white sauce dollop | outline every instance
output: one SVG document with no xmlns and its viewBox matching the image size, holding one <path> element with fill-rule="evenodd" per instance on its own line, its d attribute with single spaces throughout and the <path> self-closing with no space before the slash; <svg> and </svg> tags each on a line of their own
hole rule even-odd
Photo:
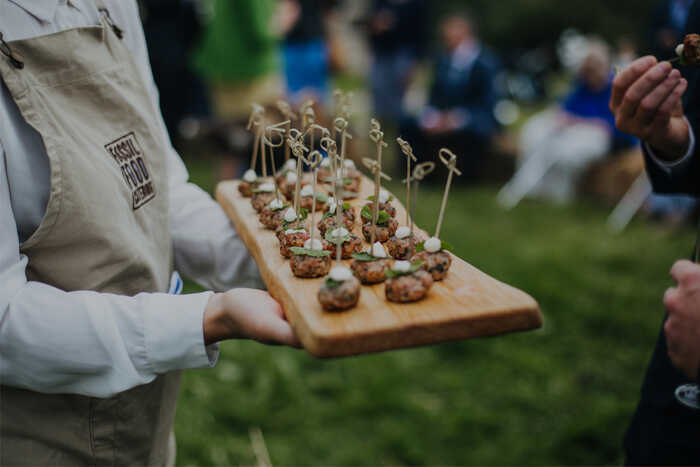
<svg viewBox="0 0 700 467">
<path fill-rule="evenodd" d="M 309 239 L 304 243 L 304 247 L 305 249 L 316 250 L 322 250 L 323 248 L 323 244 L 320 240 L 316 239 Z"/>
<path fill-rule="evenodd" d="M 377 258 L 386 258 L 387 254 L 383 246 L 380 242 L 375 242 L 372 248 L 371 255 Z"/>
<path fill-rule="evenodd" d="M 289 159 L 285 164 L 284 168 L 288 170 L 291 170 L 296 169 L 296 160 L 294 159 Z"/>
<path fill-rule="evenodd" d="M 409 271 L 411 267 L 411 263 L 408 261 L 396 261 L 393 266 L 393 270 L 399 272 L 407 272 Z"/>
<path fill-rule="evenodd" d="M 682 57 L 683 55 L 684 48 L 684 44 L 680 43 L 676 48 L 675 51 L 677 55 L 677 56 Z"/>
<path fill-rule="evenodd" d="M 304 229 L 289 229 L 285 231 L 285 235 L 290 235 L 300 233 L 306 233 L 306 230 Z"/>
<path fill-rule="evenodd" d="M 250 169 L 245 172 L 243 176 L 243 180 L 248 183 L 253 183 L 257 180 L 257 176 L 255 172 L 251 169 Z"/>
<path fill-rule="evenodd" d="M 332 197 L 329 197 L 327 202 L 328 208 L 328 212 L 332 214 L 335 214 L 337 206 L 337 203 L 334 197 L 330 196 Z"/>
<path fill-rule="evenodd" d="M 331 160 L 327 157 L 323 159 L 320 165 L 325 168 L 330 166 L 331 164 Z"/>
<path fill-rule="evenodd" d="M 286 175 L 286 181 L 289 183 L 295 183 L 297 180 L 297 174 L 294 172 L 288 172 Z"/>
<path fill-rule="evenodd" d="M 344 167 L 348 169 L 355 169 L 356 167 L 354 161 L 349 159 L 345 159 L 347 160 L 344 160 Z"/>
<path fill-rule="evenodd" d="M 383 204 L 384 203 L 385 203 L 390 200 L 389 199 L 391 195 L 388 191 L 384 189 L 380 189 L 379 196 L 379 202 Z"/>
<path fill-rule="evenodd" d="M 406 238 L 410 236 L 410 228 L 406 226 L 402 226 L 397 229 L 395 235 L 398 239 L 402 239 Z"/>
<path fill-rule="evenodd" d="M 268 182 L 268 183 L 261 184 L 258 188 L 259 191 L 264 192 L 274 192 L 275 190 L 275 185 L 271 183 Z"/>
<path fill-rule="evenodd" d="M 340 227 L 333 230 L 332 229 L 331 235 L 332 237 L 341 238 L 346 236 L 349 235 L 349 231 L 345 228 L 344 227 Z"/>
<path fill-rule="evenodd" d="M 284 205 L 282 201 L 278 199 L 275 199 L 271 201 L 268 206 L 271 210 L 277 210 L 282 209 Z"/>
<path fill-rule="evenodd" d="M 329 273 L 329 277 L 333 280 L 339 282 L 350 280 L 353 276 L 352 272 L 349 268 L 342 266 L 336 266 L 331 269 Z"/>
<path fill-rule="evenodd" d="M 425 241 L 424 246 L 425 251 L 432 253 L 433 253 L 437 252 L 441 250 L 441 240 L 435 237 L 431 237 L 431 238 Z"/>
<path fill-rule="evenodd" d="M 314 193 L 313 190 L 312 186 L 308 185 L 305 185 L 301 190 L 300 195 L 303 197 L 308 197 L 313 196 Z"/>
<path fill-rule="evenodd" d="M 285 213 L 284 216 L 284 220 L 287 222 L 292 222 L 296 220 L 297 218 L 296 212 L 295 212 L 294 208 L 290 207 Z"/>
</svg>

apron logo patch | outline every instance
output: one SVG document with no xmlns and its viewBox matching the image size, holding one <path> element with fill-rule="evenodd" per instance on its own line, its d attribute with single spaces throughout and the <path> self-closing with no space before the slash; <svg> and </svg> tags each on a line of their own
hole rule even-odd
<svg viewBox="0 0 700 467">
<path fill-rule="evenodd" d="M 132 209 L 136 210 L 151 200 L 155 197 L 155 189 L 141 149 L 136 138 L 135 134 L 132 132 L 106 145 L 105 148 L 110 155 L 114 158 L 120 169 L 125 182 L 132 192 Z"/>
</svg>

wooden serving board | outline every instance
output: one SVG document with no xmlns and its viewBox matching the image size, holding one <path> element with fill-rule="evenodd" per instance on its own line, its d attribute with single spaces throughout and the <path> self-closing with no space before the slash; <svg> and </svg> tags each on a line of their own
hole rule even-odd
<svg viewBox="0 0 700 467">
<path fill-rule="evenodd" d="M 360 300 L 356 308 L 344 312 L 332 313 L 324 311 L 317 300 L 317 294 L 323 279 L 298 279 L 292 273 L 288 261 L 280 255 L 279 244 L 273 232 L 265 229 L 260 223 L 250 201 L 239 194 L 237 181 L 225 181 L 217 186 L 216 197 L 256 261 L 270 294 L 281 303 L 286 315 L 306 350 L 314 356 L 323 358 L 355 355 L 432 344 L 446 341 L 496 335 L 539 328 L 542 324 L 542 317 L 537 302 L 525 293 L 490 277 L 454 255 L 451 268 L 445 280 L 434 284 L 427 298 L 419 302 L 408 304 L 398 304 L 386 301 L 383 284 L 362 287 Z M 357 221 L 353 233 L 362 238 L 358 212 L 373 192 L 373 182 L 363 177 L 360 197 L 349 202 L 357 209 Z M 395 198 L 392 203 L 397 209 L 397 218 L 402 226 L 405 221 L 405 210 Z"/>
</svg>

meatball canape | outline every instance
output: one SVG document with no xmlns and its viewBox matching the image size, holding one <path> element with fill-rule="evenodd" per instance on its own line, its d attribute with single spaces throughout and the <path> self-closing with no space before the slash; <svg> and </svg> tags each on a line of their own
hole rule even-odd
<svg viewBox="0 0 700 467">
<path fill-rule="evenodd" d="M 291 248 L 295 247 L 303 248 L 304 244 L 308 241 L 310 237 L 307 231 L 303 228 L 289 228 L 291 229 L 281 230 L 282 234 L 279 236 L 280 244 L 280 253 L 283 257 L 288 258 L 292 257 Z"/>
<path fill-rule="evenodd" d="M 288 174 L 293 172 L 296 176 L 296 159 L 289 159 L 276 174 L 275 181 L 280 188 L 285 181 Z"/>
<path fill-rule="evenodd" d="M 274 199 L 260 212 L 260 222 L 264 225 L 266 229 L 275 230 L 280 226 L 284 219 L 285 209 L 290 206 L 278 199 Z"/>
<path fill-rule="evenodd" d="M 437 238 L 433 237 L 420 244 L 419 244 L 416 251 L 418 252 L 412 259 L 412 261 L 420 261 L 424 264 L 420 267 L 431 274 L 434 281 L 441 281 L 446 277 L 452 261 L 451 256 L 446 250 L 451 249 L 449 245 Z"/>
<path fill-rule="evenodd" d="M 297 173 L 293 171 L 289 171 L 286 175 L 278 185 L 281 192 L 287 199 L 293 200 L 296 190 Z M 302 177 L 300 184 L 301 189 L 310 183 Z"/>
<path fill-rule="evenodd" d="M 351 268 L 358 279 L 364 284 L 377 284 L 386 280 L 385 272 L 391 267 L 392 261 L 388 256 L 381 243 L 376 242 L 368 252 L 357 253 L 352 255 L 353 260 L 351 263 Z"/>
<path fill-rule="evenodd" d="M 341 259 L 350 259 L 352 254 L 360 252 L 362 245 L 360 238 L 350 233 L 348 229 L 342 227 L 338 228 L 334 228 L 327 231 L 324 236 L 327 243 L 325 247 L 333 256 L 335 259 L 338 246 L 341 246 Z"/>
<path fill-rule="evenodd" d="M 263 183 L 253 190 L 253 194 L 251 202 L 253 207 L 257 212 L 261 212 L 271 201 L 275 199 L 275 188 L 274 184 L 270 183 Z"/>
<path fill-rule="evenodd" d="M 300 199 L 301 207 L 310 211 L 312 211 L 314 196 L 316 200 L 316 209 L 320 211 L 323 209 L 328 199 L 327 195 L 319 192 L 314 193 L 312 185 L 306 185 L 300 192 Z"/>
<path fill-rule="evenodd" d="M 280 225 L 276 230 L 276 234 L 277 238 L 281 241 L 282 236 L 285 231 L 291 229 L 297 230 L 306 228 L 306 221 L 308 213 L 304 210 L 301 210 L 299 217 L 293 207 L 289 207 L 284 213 L 282 221 Z"/>
<path fill-rule="evenodd" d="M 324 281 L 318 293 L 318 298 L 321 305 L 326 311 L 343 311 L 355 307 L 359 300 L 361 289 L 360 282 L 355 278 L 350 270 L 343 266 L 335 266 L 330 271 L 329 275 Z"/>
<path fill-rule="evenodd" d="M 337 216 L 336 214 L 337 204 L 334 198 L 330 197 L 325 207 L 325 212 L 318 224 L 319 229 L 324 236 L 328 230 L 336 227 Z M 354 227 L 355 219 L 355 211 L 353 207 L 351 207 L 349 203 L 345 202 L 343 204 L 343 211 L 341 215 L 343 226 L 349 230 L 350 230 Z"/>
<path fill-rule="evenodd" d="M 395 235 L 388 240 L 385 245 L 390 255 L 394 258 L 400 260 L 408 260 L 412 252 L 411 245 L 413 248 L 413 252 L 415 253 L 417 247 L 424 241 L 422 236 L 415 233 L 412 235 L 409 227 L 405 226 L 397 228 Z"/>
<path fill-rule="evenodd" d="M 678 45 L 676 49 L 676 53 L 680 58 L 682 65 L 691 66 L 696 66 L 700 65 L 700 35 L 696 34 L 689 34 L 685 36 L 683 43 Z"/>
<path fill-rule="evenodd" d="M 324 250 L 324 245 L 320 240 L 314 239 L 313 242 L 310 238 L 305 243 L 303 248 L 295 247 L 290 248 L 292 255 L 290 259 L 290 266 L 293 273 L 296 277 L 303 278 L 315 278 L 325 276 L 329 272 L 331 265 L 331 255 L 329 251 Z"/>
<path fill-rule="evenodd" d="M 386 190 L 382 188 L 379 194 L 379 209 L 388 213 L 392 217 L 396 217 L 397 210 L 391 203 L 393 196 Z M 374 205 L 374 196 L 371 196 L 366 199 L 371 202 L 366 205 L 371 210 Z"/>
<path fill-rule="evenodd" d="M 251 168 L 245 172 L 242 181 L 238 184 L 238 189 L 240 193 L 243 197 L 250 198 L 253 196 L 253 190 L 257 188 L 260 184 L 260 181 L 255 172 Z"/>
<path fill-rule="evenodd" d="M 386 271 L 387 280 L 385 284 L 385 293 L 388 301 L 401 303 L 405 303 L 418 301 L 426 297 L 433 283 L 432 276 L 427 272 L 421 269 L 423 263 L 419 262 L 411 263 L 407 261 L 396 261 L 391 269 Z"/>
<path fill-rule="evenodd" d="M 364 206 L 361 212 L 362 217 L 366 222 L 363 224 L 362 229 L 363 235 L 366 241 L 371 242 L 372 240 L 372 232 L 374 229 L 374 240 L 383 243 L 387 242 L 396 233 L 398 226 L 398 222 L 385 211 L 379 211 L 377 218 L 376 226 L 373 226 L 372 221 L 372 209 L 368 206 Z"/>
</svg>

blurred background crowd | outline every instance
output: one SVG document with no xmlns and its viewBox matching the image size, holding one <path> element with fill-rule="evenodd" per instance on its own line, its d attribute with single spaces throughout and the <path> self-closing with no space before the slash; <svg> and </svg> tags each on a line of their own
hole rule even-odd
<svg viewBox="0 0 700 467">
<path fill-rule="evenodd" d="M 668 284 L 667 272 L 673 261 L 688 254 L 696 208 L 694 199 L 653 195 L 644 170 L 640 142 L 615 130 L 608 104 L 614 72 L 647 52 L 663 60 L 674 57 L 692 0 L 439 0 L 140 0 L 142 17 L 165 120 L 173 142 L 185 160 L 195 182 L 212 191 L 217 180 L 239 177 L 248 167 L 253 139 L 245 129 L 253 102 L 265 105 L 272 123 L 283 120 L 275 108 L 281 97 L 296 107 L 312 98 L 321 123 L 335 114 L 334 88 L 352 92 L 351 157 L 374 156 L 367 137 L 370 118 L 380 119 L 388 143 L 399 135 L 411 143 L 418 158 L 434 161 L 441 146 L 456 152 L 463 174 L 450 200 L 444 236 L 455 244 L 455 252 L 475 266 L 532 294 L 542 305 L 546 326 L 535 333 L 320 363 L 299 352 L 229 342 L 214 372 L 186 374 L 177 418 L 178 462 L 188 465 L 252 464 L 261 458 L 248 430 L 260 428 L 273 463 L 344 465 L 377 464 L 620 464 L 622 437 L 637 400 L 641 378 L 663 315 L 661 297 Z M 419 225 L 432 226 L 445 174 L 433 173 L 433 186 L 423 190 L 416 214 Z M 388 170 L 399 175 L 398 147 L 390 143 Z M 653 221 L 631 221 L 640 212 Z M 388 187 L 400 194 L 398 181 Z"/>
<path fill-rule="evenodd" d="M 352 103 L 356 130 L 362 132 L 371 116 L 378 118 L 391 137 L 400 135 L 413 144 L 416 153 L 430 159 L 444 145 L 459 153 L 464 183 L 506 184 L 499 196 L 502 206 L 513 207 L 525 196 L 539 196 L 562 204 L 583 193 L 615 204 L 627 194 L 616 221 L 619 228 L 641 207 L 654 218 L 676 225 L 690 219 L 696 206 L 690 198 L 653 196 L 643 174 L 639 142 L 615 130 L 613 117 L 607 107 L 614 72 L 641 54 L 652 53 L 661 58 L 671 58 L 682 33 L 692 0 L 591 2 L 514 1 L 504 5 L 484 1 L 356 0 L 141 0 L 142 12 L 154 74 L 161 93 L 161 107 L 174 144 L 193 143 L 219 153 L 219 178 L 237 178 L 246 168 L 251 137 L 243 129 L 253 101 L 271 107 L 282 97 L 296 107 L 311 97 L 322 115 L 333 115 L 332 89 L 339 88 L 355 92 Z M 365 151 L 362 139 L 356 138 L 355 153 Z"/>
</svg>

